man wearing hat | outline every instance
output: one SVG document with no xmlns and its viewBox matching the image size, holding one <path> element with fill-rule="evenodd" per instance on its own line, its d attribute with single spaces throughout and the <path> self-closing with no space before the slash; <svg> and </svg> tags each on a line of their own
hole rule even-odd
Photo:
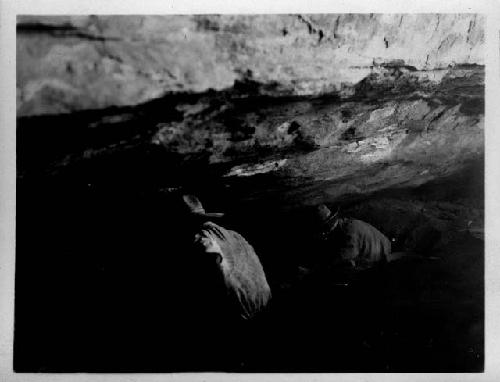
<svg viewBox="0 0 500 382">
<path fill-rule="evenodd" d="M 238 233 L 220 226 L 220 222 L 224 214 L 206 212 L 198 198 L 193 195 L 182 195 L 182 204 L 188 225 L 186 229 L 187 249 L 182 255 L 185 266 L 179 271 L 182 281 L 179 287 L 183 296 L 181 308 L 183 316 L 182 327 L 187 328 L 185 332 L 188 349 L 183 357 L 194 361 L 204 370 L 238 370 L 260 354 L 254 348 L 260 346 L 260 319 L 255 320 L 267 305 L 271 298 L 271 291 L 260 261 L 251 245 Z"/>
<path fill-rule="evenodd" d="M 391 251 L 391 243 L 389 239 L 372 225 L 360 220 L 349 218 L 340 218 L 338 212 L 332 213 L 326 205 L 323 204 L 317 207 L 317 214 L 321 228 L 321 238 L 326 250 L 333 252 L 334 257 L 328 260 L 331 265 L 346 265 L 354 268 L 360 270 L 369 268 L 375 265 L 387 262 Z"/>
<path fill-rule="evenodd" d="M 253 248 L 239 233 L 225 228 L 214 222 L 219 222 L 224 214 L 220 213 L 206 213 L 198 198 L 193 195 L 183 195 L 183 200 L 192 224 L 193 256 L 193 267 L 197 268 L 199 277 L 205 280 L 209 280 L 203 291 L 204 295 L 211 294 L 207 298 L 211 300 L 228 314 L 243 320 L 251 319 L 266 306 L 271 297 L 271 292 L 261 263 Z"/>
</svg>

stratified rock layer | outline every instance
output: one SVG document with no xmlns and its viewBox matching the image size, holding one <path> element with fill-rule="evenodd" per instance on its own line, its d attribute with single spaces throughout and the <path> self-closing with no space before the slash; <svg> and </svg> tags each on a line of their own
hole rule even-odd
<svg viewBox="0 0 500 382">
<path fill-rule="evenodd" d="M 342 15 L 190 16 L 20 17 L 18 21 L 18 178 L 28 180 L 47 175 L 66 176 L 89 187 L 111 187 L 122 190 L 168 189 L 231 195 L 237 203 L 278 201 L 282 208 L 333 202 L 389 189 L 419 186 L 461 171 L 472 163 L 480 163 L 484 155 L 484 116 L 483 17 L 476 15 Z"/>
<path fill-rule="evenodd" d="M 218 182 L 246 199 L 279 197 L 283 202 L 289 198 L 291 203 L 314 204 L 330 201 L 349 194 L 361 195 L 391 187 L 417 186 L 457 171 L 470 162 L 480 160 L 484 154 L 484 72 L 481 66 L 448 69 L 439 83 L 422 79 L 414 72 L 405 72 L 398 68 L 386 68 L 364 80 L 356 89 L 353 96 L 344 100 L 333 97 L 302 97 L 288 98 L 241 94 L 237 88 L 221 92 L 210 92 L 199 95 L 174 95 L 138 107 L 106 110 L 102 112 L 54 117 L 20 118 L 18 134 L 18 170 L 21 177 L 40 172 L 57 173 L 86 167 L 96 169 L 87 173 L 102 177 L 103 182 L 129 183 L 134 187 L 145 187 L 152 182 L 168 188 L 181 188 L 190 184 L 202 189 L 208 183 L 212 188 Z"/>
<path fill-rule="evenodd" d="M 18 21 L 17 56 L 17 91 L 19 115 L 54 114 L 113 106 L 136 105 L 172 92 L 203 92 L 209 89 L 220 90 L 233 87 L 235 81 L 250 80 L 267 85 L 261 92 L 272 95 L 315 95 L 336 93 L 350 95 L 352 88 L 381 64 L 394 63 L 422 70 L 444 68 L 454 64 L 483 64 L 484 17 L 471 14 L 406 14 L 402 15 L 360 14 L 281 15 L 119 16 L 63 16 L 47 17 L 21 16 Z"/>
</svg>

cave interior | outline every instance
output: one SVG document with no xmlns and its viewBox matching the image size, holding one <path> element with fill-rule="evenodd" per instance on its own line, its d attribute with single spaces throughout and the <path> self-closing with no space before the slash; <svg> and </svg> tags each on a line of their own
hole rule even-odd
<svg viewBox="0 0 500 382">
<path fill-rule="evenodd" d="M 369 75 L 336 93 L 293 94 L 278 81 L 261 81 L 255 71 L 241 71 L 232 85 L 219 89 L 170 91 L 139 103 L 38 113 L 41 103 L 47 109 L 61 93 L 45 88 L 42 101 L 23 101 L 17 117 L 16 276 L 14 368 L 19 372 L 165 372 L 190 371 L 289 372 L 479 372 L 484 366 L 484 64 L 465 63 L 425 70 L 397 60 L 372 63 Z M 204 337 L 188 322 L 180 322 L 177 316 L 185 285 L 190 282 L 189 261 L 185 259 L 183 228 L 186 219 L 179 207 L 179 194 L 197 194 L 207 211 L 224 212 L 223 225 L 242 234 L 254 248 L 261 261 L 274 296 L 269 310 L 256 324 L 254 339 L 218 327 Z M 336 275 L 327 280 L 304 281 L 300 275 L 321 262 L 314 239 L 317 228 L 311 212 L 322 203 L 344 215 L 369 222 L 391 239 L 393 251 L 411 255 L 376 269 Z M 39 41 L 84 40 L 86 44 L 104 44 L 105 37 L 89 27 L 22 22 L 18 24 L 18 44 L 30 45 Z M 291 26 L 276 29 L 282 39 L 291 38 L 295 28 L 303 27 L 312 47 L 341 40 L 343 18 L 333 33 L 304 17 Z M 205 33 L 238 35 L 248 33 L 248 20 L 226 31 L 217 19 L 206 18 L 195 25 Z M 394 39 L 383 37 L 382 49 L 391 49 Z M 228 361 L 233 353 L 243 354 L 236 364 Z M 190 307 L 202 321 L 203 312 Z M 430 73 L 440 79 L 429 80 Z"/>
</svg>

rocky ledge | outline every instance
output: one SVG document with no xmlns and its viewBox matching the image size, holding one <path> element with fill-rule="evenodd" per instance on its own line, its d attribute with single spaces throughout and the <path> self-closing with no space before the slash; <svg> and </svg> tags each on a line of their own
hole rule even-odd
<svg viewBox="0 0 500 382">
<path fill-rule="evenodd" d="M 91 17 L 20 17 L 18 21 L 18 176 L 21 186 L 60 178 L 93 190 L 103 189 L 131 193 L 189 190 L 226 209 L 269 204 L 285 209 L 364 198 L 377 192 L 419 187 L 469 171 L 472 165 L 481 168 L 484 155 L 484 112 L 483 19 L 476 15 L 435 15 L 322 15 L 248 16 Z"/>
<path fill-rule="evenodd" d="M 471 65 L 429 72 L 412 71 L 399 67 L 386 67 L 378 69 L 354 87 L 350 98 L 309 96 L 277 97 L 262 95 L 261 90 L 265 85 L 249 81 L 237 83 L 232 89 L 219 92 L 211 91 L 200 94 L 174 94 L 137 106 L 76 113 L 68 115 L 19 118 L 18 135 L 18 168 L 20 177 L 39 171 L 53 173 L 102 162 L 113 162 L 117 167 L 101 168 L 100 172 L 108 172 L 104 178 L 134 184 L 134 174 L 147 172 L 166 188 L 179 188 L 188 183 L 201 185 L 209 175 L 227 187 L 248 184 L 250 178 L 259 178 L 254 187 L 246 192 L 256 198 L 261 191 L 269 197 L 273 190 L 283 198 L 289 193 L 309 191 L 306 200 L 313 204 L 350 193 L 366 193 L 388 187 L 418 185 L 454 172 L 472 160 L 479 160 L 483 157 L 484 131 L 484 69 L 480 66 Z M 433 80 L 437 72 L 440 77 L 439 83 Z M 129 158 L 119 163 L 118 158 Z"/>
</svg>

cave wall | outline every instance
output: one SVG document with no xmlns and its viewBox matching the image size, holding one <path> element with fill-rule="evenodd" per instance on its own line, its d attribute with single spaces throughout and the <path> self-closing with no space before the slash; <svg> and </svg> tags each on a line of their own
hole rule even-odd
<svg viewBox="0 0 500 382">
<path fill-rule="evenodd" d="M 298 15 L 217 15 L 159 16 L 19 16 L 17 30 L 17 111 L 19 116 L 66 113 L 78 110 L 99 109 L 111 106 L 136 105 L 172 92 L 202 92 L 209 89 L 220 90 L 233 87 L 235 81 L 250 80 L 269 85 L 260 89 L 262 93 L 276 95 L 315 95 L 337 93 L 343 96 L 351 96 L 351 88 L 369 75 L 375 67 L 389 63 L 425 70 L 424 75 L 438 82 L 444 72 L 426 72 L 456 64 L 483 64 L 484 16 L 475 14 L 350 14 Z"/>
<path fill-rule="evenodd" d="M 76 183 L 93 188 L 103 185 L 122 190 L 190 190 L 210 199 L 237 206 L 246 201 L 292 207 L 334 202 L 349 197 L 359 197 L 388 189 L 415 187 L 458 173 L 473 163 L 481 166 L 484 155 L 484 16 L 476 14 L 331 14 L 327 15 L 202 15 L 180 16 L 19 16 L 17 30 L 18 179 L 24 180 L 40 176 L 66 174 Z"/>
</svg>

